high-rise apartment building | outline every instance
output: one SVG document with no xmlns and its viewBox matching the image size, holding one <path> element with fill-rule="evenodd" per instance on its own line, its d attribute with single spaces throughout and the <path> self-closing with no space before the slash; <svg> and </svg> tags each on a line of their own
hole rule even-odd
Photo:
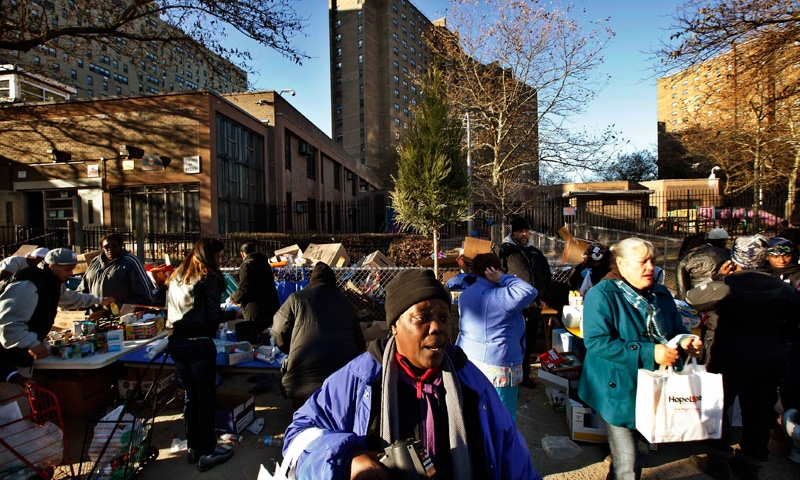
<svg viewBox="0 0 800 480">
<path fill-rule="evenodd" d="M 0 64 L 19 65 L 25 69 L 56 80 L 75 89 L 77 98 L 99 98 L 111 96 L 188 91 L 206 89 L 221 93 L 247 91 L 247 72 L 219 56 L 191 43 L 188 37 L 185 44 L 172 44 L 160 45 L 154 42 L 144 42 L 136 46 L 132 40 L 119 39 L 109 42 L 91 40 L 85 47 L 75 48 L 75 42 L 64 37 L 55 43 L 40 46 L 27 52 L 0 50 Z M 77 8 L 81 8 L 74 2 L 65 0 L 39 1 L 42 11 L 41 15 L 47 16 L 54 26 L 76 24 Z M 130 28 L 171 28 L 154 14 L 133 22 Z"/>
<path fill-rule="evenodd" d="M 334 140 L 363 165 L 372 170 L 388 185 L 389 176 L 394 170 L 397 157 L 396 148 L 402 141 L 411 118 L 411 111 L 420 98 L 421 93 L 415 79 L 427 69 L 429 55 L 422 35 L 431 27 L 431 21 L 408 0 L 329 0 L 331 62 L 332 128 Z"/>
</svg>

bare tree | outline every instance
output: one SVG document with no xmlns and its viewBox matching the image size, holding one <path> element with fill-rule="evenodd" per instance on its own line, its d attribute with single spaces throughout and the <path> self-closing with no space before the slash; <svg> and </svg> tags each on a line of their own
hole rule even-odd
<svg viewBox="0 0 800 480">
<path fill-rule="evenodd" d="M 788 194 L 784 214 L 788 219 L 793 216 L 800 150 L 796 109 L 800 98 L 800 77 L 792 72 L 800 59 L 797 39 L 800 34 L 800 15 L 795 2 L 788 0 L 689 0 L 678 8 L 673 27 L 676 31 L 658 51 L 665 69 L 681 68 L 683 76 L 701 75 L 709 80 L 703 104 L 695 106 L 689 128 L 678 134 L 689 154 L 709 158 L 724 169 L 728 177 L 726 193 L 752 190 L 754 209 L 758 209 L 763 195 L 773 189 L 786 190 Z"/>
<path fill-rule="evenodd" d="M 535 0 L 452 0 L 446 28 L 434 29 L 429 42 L 435 57 L 444 64 L 449 97 L 455 111 L 470 114 L 474 194 L 489 209 L 508 218 L 520 213 L 532 197 L 525 193 L 538 183 L 540 164 L 548 163 L 561 170 L 584 168 L 602 168 L 601 162 L 589 163 L 610 137 L 589 138 L 572 134 L 567 126 L 572 117 L 583 112 L 603 82 L 595 71 L 602 62 L 601 52 L 613 35 L 605 19 L 597 20 L 588 32 L 573 18 L 577 13 L 569 5 L 563 8 Z"/>
<path fill-rule="evenodd" d="M 309 57 L 291 44 L 292 38 L 304 28 L 305 19 L 295 12 L 289 0 L 258 1 L 220 0 L 83 0 L 18 0 L 0 2 L 0 64 L 16 64 L 19 56 L 34 49 L 61 50 L 65 55 L 84 54 L 94 46 L 112 48 L 121 53 L 144 48 L 151 50 L 169 45 L 177 45 L 199 56 L 212 52 L 244 68 L 251 58 L 249 52 L 224 41 L 228 30 L 233 29 L 297 62 Z M 35 66 L 25 65 L 30 70 L 35 70 Z"/>
</svg>

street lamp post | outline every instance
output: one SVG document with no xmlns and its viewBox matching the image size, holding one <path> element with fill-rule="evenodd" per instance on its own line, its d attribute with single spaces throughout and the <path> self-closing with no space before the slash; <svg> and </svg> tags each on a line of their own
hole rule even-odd
<svg viewBox="0 0 800 480">
<path fill-rule="evenodd" d="M 473 230 L 473 214 L 472 191 L 471 155 L 471 133 L 469 112 L 465 112 L 466 122 L 466 132 L 467 150 L 466 157 L 469 191 L 468 216 L 467 225 L 468 231 L 467 236 L 471 238 Z"/>
</svg>

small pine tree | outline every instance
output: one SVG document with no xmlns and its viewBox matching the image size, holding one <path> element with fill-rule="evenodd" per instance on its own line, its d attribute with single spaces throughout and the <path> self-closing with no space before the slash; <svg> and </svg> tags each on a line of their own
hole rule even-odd
<svg viewBox="0 0 800 480">
<path fill-rule="evenodd" d="M 395 189 L 390 193 L 398 224 L 404 228 L 410 227 L 424 235 L 433 235 L 434 270 L 438 278 L 438 234 L 440 229 L 447 225 L 467 220 L 470 191 L 463 145 L 465 131 L 459 116 L 452 115 L 446 97 L 441 72 L 435 67 L 428 70 L 422 80 L 423 97 L 417 108 L 404 143 L 399 149 L 398 170 L 397 177 L 392 177 Z"/>
</svg>

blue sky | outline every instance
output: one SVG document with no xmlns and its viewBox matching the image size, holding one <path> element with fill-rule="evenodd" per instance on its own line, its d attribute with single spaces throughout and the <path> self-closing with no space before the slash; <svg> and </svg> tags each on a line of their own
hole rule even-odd
<svg viewBox="0 0 800 480">
<path fill-rule="evenodd" d="M 657 113 L 656 80 L 653 76 L 653 62 L 646 52 L 657 47 L 660 39 L 668 38 L 670 32 L 666 30 L 672 22 L 671 17 L 681 0 L 573 0 L 578 16 L 587 20 L 610 17 L 610 26 L 616 34 L 605 51 L 605 61 L 599 72 L 611 75 L 610 80 L 584 114 L 573 117 L 575 130 L 600 131 L 612 124 L 622 138 L 631 141 L 622 149 L 626 151 L 649 150 L 655 151 L 657 139 Z M 298 11 L 309 19 L 304 35 L 297 35 L 294 44 L 312 57 L 299 66 L 266 48 L 232 35 L 229 42 L 239 42 L 250 51 L 253 57 L 252 68 L 258 72 L 249 76 L 251 84 L 258 90 L 291 88 L 296 91 L 296 96 L 287 98 L 296 108 L 330 136 L 331 127 L 328 21 L 327 2 L 319 0 L 304 0 L 296 3 Z M 441 18 L 449 5 L 448 0 L 419 0 L 413 3 L 431 20 Z"/>
</svg>

